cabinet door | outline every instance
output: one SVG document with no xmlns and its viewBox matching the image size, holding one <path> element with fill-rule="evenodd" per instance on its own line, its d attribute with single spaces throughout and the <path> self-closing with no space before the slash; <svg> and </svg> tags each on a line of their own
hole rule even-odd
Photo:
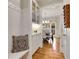
<svg viewBox="0 0 79 59">
<path fill-rule="evenodd" d="M 32 22 L 36 23 L 36 5 L 32 0 Z"/>
<path fill-rule="evenodd" d="M 36 16 L 35 11 L 32 11 L 32 22 L 36 23 Z"/>
<path fill-rule="evenodd" d="M 37 23 L 40 24 L 40 10 L 38 8 L 37 13 Z"/>
</svg>

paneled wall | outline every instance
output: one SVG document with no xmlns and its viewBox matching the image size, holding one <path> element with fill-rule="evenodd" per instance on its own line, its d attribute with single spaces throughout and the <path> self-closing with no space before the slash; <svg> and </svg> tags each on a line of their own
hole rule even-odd
<svg viewBox="0 0 79 59">
<path fill-rule="evenodd" d="M 14 4 L 14 3 L 10 1 L 9 3 L 8 10 L 8 17 L 9 15 L 8 20 L 8 30 L 9 28 L 8 33 L 9 31 L 8 36 L 9 36 L 8 39 L 9 42 L 8 43 L 9 46 L 8 47 L 10 53 L 12 49 L 12 35 L 20 35 L 21 34 L 20 29 L 20 25 L 21 17 L 20 19 L 21 14 L 21 10 L 20 10 L 19 6 L 17 6 L 15 5 L 17 2 Z"/>
</svg>

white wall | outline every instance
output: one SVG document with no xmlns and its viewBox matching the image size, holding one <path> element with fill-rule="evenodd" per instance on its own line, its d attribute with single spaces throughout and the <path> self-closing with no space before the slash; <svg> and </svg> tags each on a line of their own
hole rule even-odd
<svg viewBox="0 0 79 59">
<path fill-rule="evenodd" d="M 30 41 L 31 37 L 30 39 L 32 28 L 32 16 L 31 12 L 32 14 L 31 10 L 33 10 L 31 8 L 32 4 L 31 6 L 32 2 L 31 4 L 32 0 L 20 0 L 22 1 L 18 0 L 17 1 L 15 0 L 9 0 L 8 3 L 9 1 L 8 6 L 8 30 L 9 28 L 8 33 L 9 31 L 8 36 L 9 36 L 8 39 L 9 43 L 8 41 L 8 45 L 9 57 L 12 49 L 12 35 L 22 35 L 29 34 L 29 44 L 31 45 Z M 28 58 L 29 59 L 33 58 L 32 57 L 29 53 Z M 28 3 L 28 4 L 27 5 L 27 3 Z M 30 45 L 30 47 L 31 47 L 31 46 Z M 17 58 L 17 57 L 16 56 L 16 58 Z"/>
<path fill-rule="evenodd" d="M 8 21 L 9 21 L 9 37 L 11 38 L 9 40 L 11 40 L 12 35 L 25 35 L 25 34 L 28 34 L 31 33 L 31 30 L 32 30 L 32 19 L 31 18 L 32 18 L 32 15 L 31 15 L 31 6 L 30 3 L 31 3 L 31 0 L 30 1 L 29 0 L 22 0 L 20 5 L 20 0 L 17 1 L 11 0 L 9 1 L 9 9 L 8 9 L 8 12 L 9 13 L 8 16 L 9 16 L 9 20 Z M 25 4 L 24 2 L 26 2 Z M 24 6 L 23 8 L 22 6 Z M 11 45 L 10 43 L 9 45 Z M 29 4 L 26 4 L 29 3 Z M 21 6 L 21 5 L 23 5 Z M 20 8 L 21 7 L 21 8 Z M 11 41 L 10 41 L 11 42 Z M 11 48 L 10 49 L 11 49 Z"/>
<path fill-rule="evenodd" d="M 56 20 L 56 24 L 55 35 L 56 37 L 60 37 L 60 16 L 57 16 L 55 20 Z"/>
<path fill-rule="evenodd" d="M 70 28 L 67 28 L 66 33 L 67 33 L 66 40 L 66 53 L 65 57 L 66 59 L 70 59 Z"/>
<path fill-rule="evenodd" d="M 69 4 L 70 4 L 70 0 L 63 0 L 64 5 Z"/>
<path fill-rule="evenodd" d="M 9 36 L 8 39 L 9 39 L 8 42 L 9 40 L 8 45 L 9 45 L 8 48 L 10 53 L 12 49 L 12 35 L 20 35 L 21 31 L 20 33 L 20 19 L 21 21 L 20 16 L 21 12 L 20 8 L 16 6 L 16 5 L 11 2 L 9 2 L 9 4 L 8 8 L 9 6 L 8 11 L 8 17 L 9 15 L 8 20 L 8 29 L 9 27 L 8 33 L 9 31 L 8 36 Z"/>
</svg>

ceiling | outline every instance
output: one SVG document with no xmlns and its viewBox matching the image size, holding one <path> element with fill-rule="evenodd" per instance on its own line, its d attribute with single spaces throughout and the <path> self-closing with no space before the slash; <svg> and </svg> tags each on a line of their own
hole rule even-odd
<svg viewBox="0 0 79 59">
<path fill-rule="evenodd" d="M 50 4 L 62 3 L 64 1 L 62 0 L 37 0 L 40 6 L 44 6 Z"/>
</svg>

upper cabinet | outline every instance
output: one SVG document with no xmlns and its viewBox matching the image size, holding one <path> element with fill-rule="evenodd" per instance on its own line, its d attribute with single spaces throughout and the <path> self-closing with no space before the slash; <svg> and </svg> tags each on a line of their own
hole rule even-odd
<svg viewBox="0 0 79 59">
<path fill-rule="evenodd" d="M 40 17 L 40 10 L 38 6 L 37 8 L 37 13 L 36 11 L 37 16 L 36 14 L 37 23 L 40 24 L 40 20 L 41 22 Z"/>
<path fill-rule="evenodd" d="M 36 7 L 34 2 L 32 0 L 32 22 L 36 22 Z"/>
<path fill-rule="evenodd" d="M 66 4 L 63 9 L 64 9 L 64 24 L 66 28 L 70 28 L 70 4 Z"/>
<path fill-rule="evenodd" d="M 33 1 L 32 2 L 32 22 L 39 24 L 40 22 L 40 10 L 38 5 L 36 4 L 39 4 Z"/>
</svg>

